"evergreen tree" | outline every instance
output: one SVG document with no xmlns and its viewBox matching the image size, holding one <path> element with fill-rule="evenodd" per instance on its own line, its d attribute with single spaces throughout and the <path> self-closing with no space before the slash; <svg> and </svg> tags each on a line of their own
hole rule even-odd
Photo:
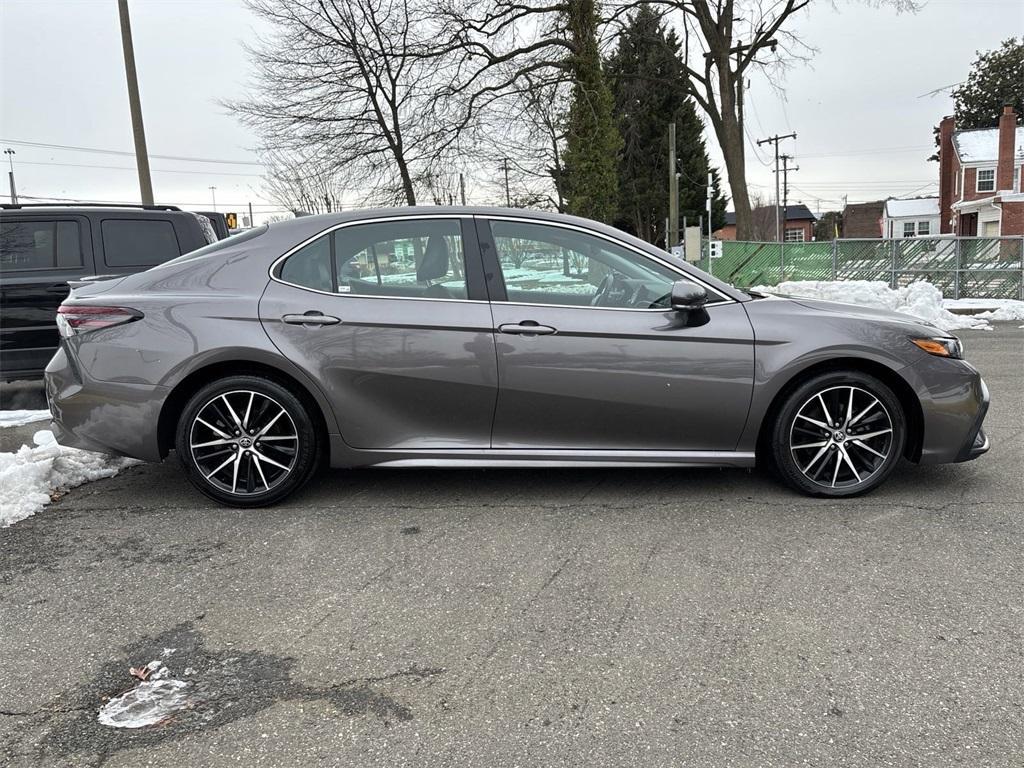
<svg viewBox="0 0 1024 768">
<path fill-rule="evenodd" d="M 1001 48 L 983 53 L 979 53 L 965 82 L 952 91 L 957 129 L 984 128 L 996 127 L 1005 105 L 1014 106 L 1019 120 L 1024 114 L 1024 39 L 1010 38 L 1003 42 Z"/>
<path fill-rule="evenodd" d="M 668 31 L 657 13 L 646 5 L 638 9 L 618 36 L 617 46 L 606 67 L 614 98 L 615 117 L 624 143 L 618 170 L 619 192 L 615 225 L 651 242 L 663 241 L 665 220 L 668 214 L 668 124 L 676 122 L 680 219 L 695 223 L 705 213 L 707 176 L 710 166 L 703 134 L 704 126 L 686 92 L 686 72 L 681 60 L 680 42 L 673 31 Z M 716 229 L 724 224 L 726 198 L 722 196 L 718 171 L 713 168 L 712 226 Z"/>
<path fill-rule="evenodd" d="M 569 64 L 574 79 L 566 129 L 566 148 L 563 158 L 563 171 L 554 178 L 566 200 L 569 213 L 608 223 L 612 222 L 616 210 L 618 156 L 622 143 L 613 115 L 613 100 L 602 67 L 597 38 L 598 18 L 594 0 L 569 0 L 565 18 L 569 38 L 575 43 Z"/>
</svg>

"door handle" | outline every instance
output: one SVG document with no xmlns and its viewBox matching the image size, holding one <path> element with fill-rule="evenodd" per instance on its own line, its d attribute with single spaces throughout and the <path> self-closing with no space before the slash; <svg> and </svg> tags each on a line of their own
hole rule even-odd
<svg viewBox="0 0 1024 768">
<path fill-rule="evenodd" d="M 524 321 L 526 322 L 515 324 L 503 324 L 498 327 L 499 332 L 508 334 L 525 335 L 551 335 L 557 332 L 554 327 L 538 324 L 531 321 Z"/>
<path fill-rule="evenodd" d="M 326 315 L 320 312 L 311 310 L 303 314 L 286 314 L 280 319 L 286 324 L 310 326 L 319 326 L 340 324 L 341 320 L 337 317 Z"/>
</svg>

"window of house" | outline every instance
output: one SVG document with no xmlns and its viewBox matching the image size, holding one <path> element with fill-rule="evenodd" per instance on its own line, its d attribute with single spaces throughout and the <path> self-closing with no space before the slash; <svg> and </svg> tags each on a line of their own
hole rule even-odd
<svg viewBox="0 0 1024 768">
<path fill-rule="evenodd" d="M 805 232 L 803 228 L 786 228 L 784 237 L 786 242 L 804 242 L 805 238 Z"/>
<path fill-rule="evenodd" d="M 979 169 L 977 172 L 977 178 L 976 191 L 981 192 L 991 192 L 995 190 L 995 169 Z"/>
<path fill-rule="evenodd" d="M 643 309 L 669 308 L 672 284 L 683 277 L 673 270 L 636 252 L 599 237 L 574 230 L 549 225 L 495 220 L 490 225 L 509 301 L 534 304 Z M 719 295 L 709 291 L 708 302 L 722 299 Z"/>
<path fill-rule="evenodd" d="M 74 269 L 83 267 L 79 225 L 74 221 L 58 221 L 26 220 L 0 222 L 0 267 L 4 272 L 47 269 Z"/>
<path fill-rule="evenodd" d="M 903 222 L 903 238 L 911 237 L 915 236 L 915 222 Z"/>
<path fill-rule="evenodd" d="M 321 237 L 292 254 L 280 268 L 278 275 L 283 282 L 320 291 L 352 295 L 447 299 L 467 299 L 468 293 L 465 271 L 465 256 L 460 222 L 453 219 L 409 220 L 362 224 L 342 228 Z"/>
<path fill-rule="evenodd" d="M 921 236 L 925 236 L 930 234 L 930 221 L 919 221 L 917 224 L 917 235 Z"/>
<path fill-rule="evenodd" d="M 168 261 L 181 255 L 181 250 L 172 223 L 166 220 L 146 219 L 106 219 L 101 222 L 101 228 L 105 264 L 109 267 L 132 267 L 153 266 Z"/>
</svg>

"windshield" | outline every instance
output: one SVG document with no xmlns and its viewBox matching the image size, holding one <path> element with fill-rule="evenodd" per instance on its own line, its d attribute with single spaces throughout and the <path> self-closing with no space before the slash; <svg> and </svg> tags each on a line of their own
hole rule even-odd
<svg viewBox="0 0 1024 768">
<path fill-rule="evenodd" d="M 168 266 L 182 263 L 206 256 L 237 245 L 260 236 L 268 230 L 268 225 L 265 224 L 259 227 L 253 228 L 221 240 L 214 242 L 156 266 L 152 269 L 157 269 Z"/>
</svg>

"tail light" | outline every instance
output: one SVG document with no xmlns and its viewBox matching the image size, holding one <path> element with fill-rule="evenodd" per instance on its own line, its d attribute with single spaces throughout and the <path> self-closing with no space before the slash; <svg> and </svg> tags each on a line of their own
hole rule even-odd
<svg viewBox="0 0 1024 768">
<path fill-rule="evenodd" d="M 91 331 L 108 328 L 137 320 L 143 317 L 142 313 L 133 309 L 120 307 L 102 306 L 84 306 L 63 304 L 58 308 L 57 323 L 61 336 L 66 338 Z"/>
</svg>

